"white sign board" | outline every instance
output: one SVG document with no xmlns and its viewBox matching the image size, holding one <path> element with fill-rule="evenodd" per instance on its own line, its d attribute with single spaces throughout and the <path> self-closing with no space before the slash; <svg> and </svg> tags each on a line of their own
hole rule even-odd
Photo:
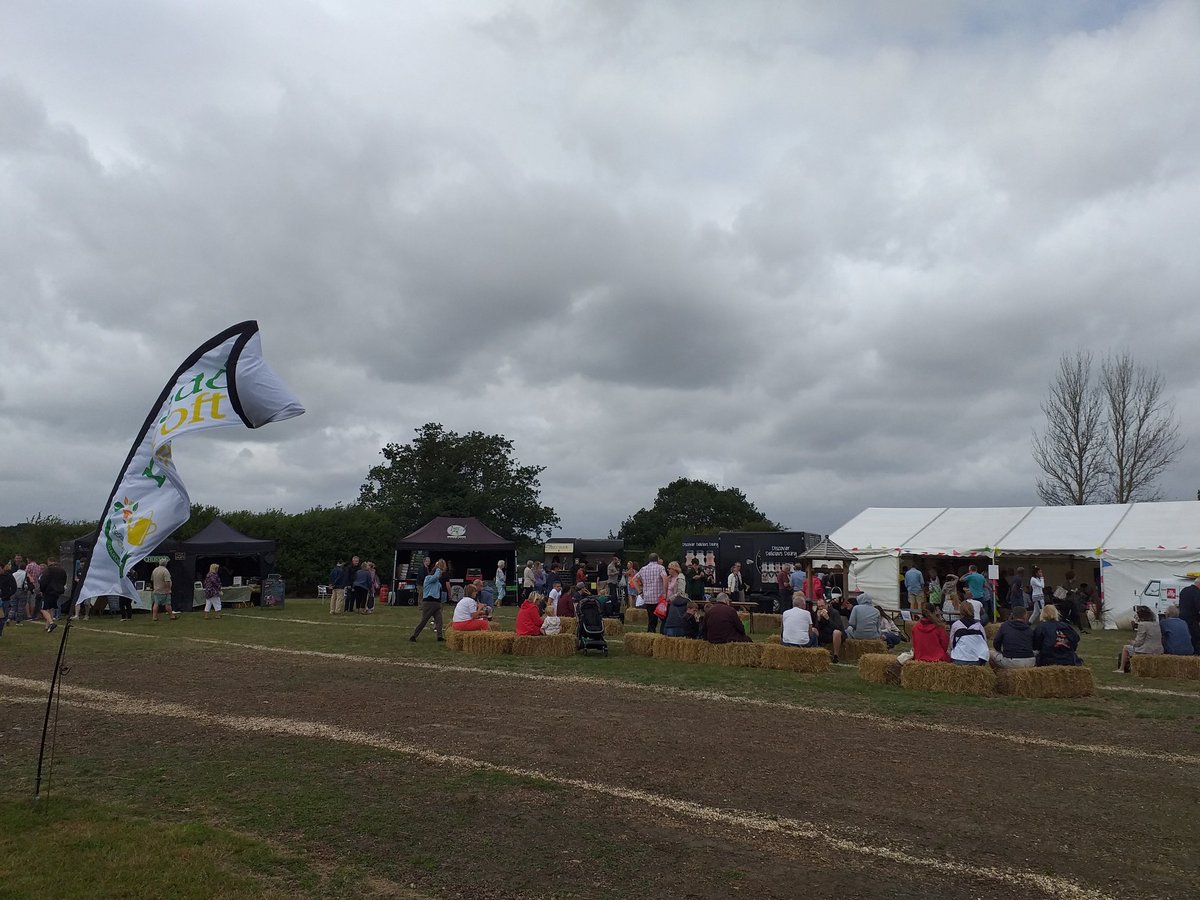
<svg viewBox="0 0 1200 900">
<path fill-rule="evenodd" d="M 991 581 L 998 581 L 1000 577 L 1000 567 L 995 564 L 990 564 L 988 567 L 988 579 Z"/>
</svg>

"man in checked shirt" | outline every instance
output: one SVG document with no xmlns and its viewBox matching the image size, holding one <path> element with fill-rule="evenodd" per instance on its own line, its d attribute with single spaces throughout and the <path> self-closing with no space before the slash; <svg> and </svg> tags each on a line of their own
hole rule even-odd
<svg viewBox="0 0 1200 900">
<path fill-rule="evenodd" d="M 638 572 L 637 577 L 641 587 L 640 595 L 645 599 L 645 607 L 647 614 L 647 631 L 653 633 L 657 631 L 660 621 L 653 611 L 661 596 L 665 596 L 667 575 L 666 570 L 659 562 L 657 554 L 650 554 L 648 563 Z"/>
</svg>

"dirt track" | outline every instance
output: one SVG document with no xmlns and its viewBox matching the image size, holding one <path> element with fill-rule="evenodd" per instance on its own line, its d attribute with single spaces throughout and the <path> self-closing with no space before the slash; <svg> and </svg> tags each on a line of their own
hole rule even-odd
<svg viewBox="0 0 1200 900">
<path fill-rule="evenodd" d="M 1030 887 L 888 860 L 885 854 L 855 853 L 850 846 L 966 866 L 1052 874 L 1113 896 L 1188 896 L 1200 879 L 1200 859 L 1186 836 L 1164 834 L 1163 822 L 1199 822 L 1200 766 L 1136 764 L 1098 752 L 1032 750 L 982 735 L 944 734 L 808 712 L 629 692 L 602 685 L 518 681 L 481 674 L 393 668 L 275 656 L 267 666 L 255 651 L 206 646 L 202 676 L 177 653 L 167 659 L 148 646 L 119 671 L 76 663 L 67 684 L 94 686 L 140 698 L 176 702 L 208 714 L 265 716 L 331 724 L 442 753 L 606 785 L 639 789 L 707 809 L 810 822 L 843 846 L 740 826 L 727 819 L 706 823 L 664 807 L 613 797 L 578 807 L 568 802 L 560 814 L 626 848 L 630 864 L 642 859 L 643 873 L 627 881 L 607 872 L 597 893 L 723 897 L 735 892 L 771 896 L 1030 896 Z M 1040 733 L 1053 721 L 1056 739 L 1070 744 L 1128 746 L 1200 756 L 1200 735 L 1169 723 L 1102 722 L 1015 715 L 993 723 L 980 712 L 963 708 L 948 719 L 964 727 Z M 482 872 L 478 890 L 498 896 L 535 895 L 564 889 L 556 878 L 528 881 L 499 870 Z M 188 743 L 209 729 L 177 720 L 171 726 Z M 481 811 L 479 829 L 505 830 L 503 814 Z M 513 809 L 546 801 L 514 792 Z M 6 674 L 42 678 L 45 672 L 6 666 Z M 712 875 L 733 870 L 743 873 L 733 883 Z M 253 690 L 221 691 L 220 685 L 253 684 Z"/>
</svg>

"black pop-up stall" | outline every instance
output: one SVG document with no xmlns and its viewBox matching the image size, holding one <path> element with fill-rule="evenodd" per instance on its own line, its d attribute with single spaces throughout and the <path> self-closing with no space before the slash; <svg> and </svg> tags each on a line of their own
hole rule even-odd
<svg viewBox="0 0 1200 900">
<path fill-rule="evenodd" d="M 172 603 L 175 610 L 192 610 L 196 582 L 202 581 L 212 563 L 220 564 L 223 585 L 228 588 L 236 578 L 245 591 L 230 591 L 225 597 L 235 603 L 244 600 L 261 602 L 266 605 L 279 605 L 282 601 L 282 582 L 276 579 L 269 585 L 265 584 L 268 574 L 276 571 L 276 541 L 251 538 L 239 532 L 218 518 L 188 540 L 166 540 L 154 552 L 170 559 L 167 566 L 172 575 Z M 204 608 L 202 599 L 198 608 Z"/>
<path fill-rule="evenodd" d="M 444 558 L 450 567 L 452 599 L 460 598 L 463 585 L 469 580 L 493 581 L 499 560 L 505 560 L 507 593 L 514 596 L 514 574 L 516 570 L 515 543 L 501 537 L 474 517 L 437 517 L 396 543 L 393 579 L 397 603 L 416 603 L 424 577 L 423 560 L 426 555 L 433 561 Z"/>
</svg>

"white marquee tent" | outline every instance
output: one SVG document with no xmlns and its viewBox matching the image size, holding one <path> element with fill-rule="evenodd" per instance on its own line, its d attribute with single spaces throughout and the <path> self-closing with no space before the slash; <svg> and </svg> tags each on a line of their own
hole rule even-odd
<svg viewBox="0 0 1200 900">
<path fill-rule="evenodd" d="M 1107 607 L 1109 628 L 1128 620 L 1146 584 L 1157 578 L 1183 578 L 1186 573 L 1200 571 L 1200 502 L 1185 501 L 1056 507 L 956 508 L 869 508 L 829 536 L 832 540 L 858 557 L 851 567 L 851 583 L 886 604 L 899 602 L 900 556 L 986 557 L 1002 565 L 1005 557 L 1027 558 L 1044 564 L 1053 559 L 1085 559 L 1100 565 L 1101 583 Z"/>
</svg>

